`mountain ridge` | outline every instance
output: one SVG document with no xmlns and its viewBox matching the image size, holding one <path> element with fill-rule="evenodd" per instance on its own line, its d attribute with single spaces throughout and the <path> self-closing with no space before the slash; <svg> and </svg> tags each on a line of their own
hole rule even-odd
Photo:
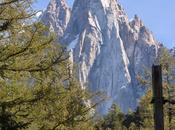
<svg viewBox="0 0 175 130">
<path fill-rule="evenodd" d="M 62 37 L 64 33 L 65 29 L 66 31 L 67 25 L 68 24 L 71 14 L 71 10 L 66 1 L 67 0 L 51 0 L 47 8 L 42 15 L 40 19 L 41 19 L 41 23 L 42 22 L 47 26 L 49 27 L 50 31 L 54 32 L 56 33 L 58 37 Z"/>
<path fill-rule="evenodd" d="M 102 114 L 106 113 L 113 103 L 117 103 L 124 112 L 127 112 L 129 108 L 133 110 L 137 107 L 138 101 L 145 92 L 144 88 L 141 88 L 137 79 L 137 75 L 143 75 L 144 71 L 143 67 L 150 68 L 154 61 L 157 55 L 159 44 L 155 39 L 152 33 L 146 28 L 141 20 L 138 16 L 135 16 L 133 20 L 129 21 L 127 16 L 124 10 L 118 2 L 117 0 L 75 0 L 72 9 L 70 18 L 67 22 L 66 28 L 61 29 L 65 31 L 60 35 L 57 34 L 61 43 L 67 45 L 72 54 L 72 60 L 77 66 L 77 76 L 83 89 L 88 87 L 92 91 L 103 91 L 109 98 L 109 100 L 100 105 L 97 110 Z M 52 19 L 48 18 L 44 17 L 48 21 L 55 21 Z M 64 17 L 68 17 L 65 14 Z M 67 2 L 64 0 L 60 0 L 62 1 Z"/>
</svg>

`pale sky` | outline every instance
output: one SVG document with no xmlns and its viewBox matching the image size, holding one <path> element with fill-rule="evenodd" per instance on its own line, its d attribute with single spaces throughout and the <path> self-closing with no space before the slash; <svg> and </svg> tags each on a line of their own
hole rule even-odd
<svg viewBox="0 0 175 130">
<path fill-rule="evenodd" d="M 141 18 L 144 23 L 149 29 L 151 31 L 152 31 L 155 37 L 158 41 L 163 42 L 166 47 L 170 48 L 175 47 L 175 0 L 118 0 L 122 5 L 129 17 L 130 18 L 131 18 L 136 14 Z M 34 7 L 39 10 L 44 9 L 46 8 L 49 2 L 49 0 L 37 0 L 37 2 Z M 71 6 L 73 2 L 73 0 L 68 0 L 69 5 Z"/>
</svg>

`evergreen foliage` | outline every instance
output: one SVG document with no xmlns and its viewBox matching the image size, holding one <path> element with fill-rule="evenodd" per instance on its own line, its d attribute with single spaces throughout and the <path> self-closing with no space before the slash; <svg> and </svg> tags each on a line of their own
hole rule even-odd
<svg viewBox="0 0 175 130">
<path fill-rule="evenodd" d="M 147 71 L 146 72 L 144 76 L 145 77 L 138 76 L 138 78 L 141 84 L 147 87 L 147 91 L 145 95 L 141 99 L 138 107 L 136 111 L 134 112 L 130 112 L 126 114 L 119 112 L 119 108 L 118 110 L 116 106 L 115 109 L 113 108 L 117 105 L 113 105 L 107 116 L 106 116 L 97 123 L 98 129 L 96 130 L 146 130 L 150 130 L 154 129 L 154 119 L 153 114 L 154 116 L 153 110 L 152 97 L 153 99 L 152 93 L 151 72 Z M 168 49 L 162 47 L 159 51 L 159 54 L 155 62 L 162 65 L 163 83 L 163 90 L 165 101 L 166 102 L 164 106 L 164 118 L 165 130 L 174 130 L 175 128 L 175 98 L 174 100 L 175 94 L 175 81 L 174 83 L 175 77 L 175 60 L 173 56 L 169 53 Z"/>
<path fill-rule="evenodd" d="M 73 72 L 71 72 L 68 53 L 66 49 L 55 42 L 55 38 L 53 34 L 48 34 L 48 29 L 39 22 L 35 22 L 34 17 L 36 13 L 31 8 L 32 1 L 20 0 L 5 0 L 0 3 L 0 129 L 5 130 L 17 130 L 21 129 L 30 130 L 69 130 L 87 127 L 90 122 L 92 110 L 91 106 L 86 105 L 88 100 L 95 96 L 95 94 L 91 94 L 81 88 L 77 81 L 75 80 Z M 96 106 L 96 104 L 92 104 L 92 108 Z"/>
<path fill-rule="evenodd" d="M 107 115 L 99 118 L 94 118 L 94 112 L 92 108 L 96 107 L 103 99 L 100 101 L 90 105 L 89 101 L 97 96 L 98 98 L 102 95 L 98 93 L 93 94 L 81 88 L 78 82 L 76 81 L 74 72 L 72 70 L 72 66 L 69 60 L 69 52 L 63 47 L 57 43 L 56 43 L 54 34 L 48 33 L 49 31 L 45 26 L 40 23 L 35 21 L 35 16 L 36 12 L 31 8 L 32 0 L 3 0 L 0 4 L 0 130 L 79 130 L 152 130 L 154 125 L 153 114 L 153 108 L 151 103 L 152 97 L 152 92 L 150 80 L 151 76 L 148 71 L 144 78 L 138 77 L 143 85 L 148 86 L 148 90 L 145 96 L 141 100 L 137 110 L 134 112 L 122 113 L 117 105 L 113 104 Z M 175 102 L 175 81 L 175 61 L 166 48 L 161 48 L 159 56 L 156 62 L 162 65 L 163 69 L 163 79 L 164 95 L 167 102 L 164 108 L 165 112 L 165 130 L 171 130 L 175 129 L 175 105 L 173 105 Z"/>
</svg>

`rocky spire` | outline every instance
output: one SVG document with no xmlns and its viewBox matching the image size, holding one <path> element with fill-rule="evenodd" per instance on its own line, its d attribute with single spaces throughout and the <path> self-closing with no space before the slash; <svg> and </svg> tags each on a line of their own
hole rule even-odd
<svg viewBox="0 0 175 130">
<path fill-rule="evenodd" d="M 67 44 L 69 49 L 73 49 L 73 56 L 75 64 L 78 65 L 78 77 L 83 88 L 84 87 L 89 87 L 91 91 L 101 91 L 105 93 L 109 99 L 98 108 L 99 112 L 103 114 L 106 113 L 113 103 L 117 103 L 125 113 L 129 108 L 134 109 L 136 106 L 136 99 L 134 95 L 133 89 L 131 85 L 131 76 L 128 68 L 130 64 L 122 41 L 119 34 L 119 24 L 117 20 L 119 16 L 118 13 L 118 6 L 115 0 L 75 0 L 72 11 L 72 15 L 67 29 L 64 35 L 63 42 Z"/>
<path fill-rule="evenodd" d="M 138 32 L 139 32 L 140 29 L 143 25 L 144 27 L 142 20 L 136 15 L 135 15 L 133 20 L 129 22 L 131 23 L 129 23 L 131 27 L 132 28 Z"/>
<path fill-rule="evenodd" d="M 138 100 L 145 93 L 143 87 L 138 87 L 139 83 L 137 80 L 137 75 L 144 74 L 144 68 L 150 68 L 153 63 L 156 56 L 157 52 L 158 45 L 152 34 L 144 25 L 141 19 L 136 15 L 132 21 L 129 21 L 127 16 L 124 10 L 121 6 L 117 0 L 75 0 L 72 8 L 71 19 L 70 16 L 70 10 L 64 0 L 51 0 L 50 4 L 44 14 L 42 19 L 53 31 L 57 32 L 58 36 L 63 36 L 60 40 L 61 43 L 67 45 L 68 50 L 71 50 L 71 57 L 73 61 L 77 67 L 77 75 L 81 85 L 83 89 L 87 87 L 92 91 L 100 91 L 104 92 L 109 99 L 100 106 L 99 105 L 98 111 L 102 114 L 106 113 L 113 103 L 118 104 L 121 108 L 122 111 L 126 112 L 130 109 L 136 109 Z"/>
<path fill-rule="evenodd" d="M 135 15 L 133 19 L 130 21 L 126 19 L 124 20 L 126 21 L 119 21 L 120 33 L 121 38 L 124 44 L 126 52 L 130 62 L 129 70 L 132 78 L 131 79 L 132 86 L 136 86 L 135 90 L 135 94 L 138 98 L 144 95 L 144 89 L 139 89 L 142 88 L 137 86 L 140 86 L 138 81 L 137 78 L 138 75 L 144 75 L 145 73 L 145 69 L 152 71 L 150 69 L 155 60 L 155 59 L 157 56 L 159 48 L 159 44 L 155 39 L 152 33 L 144 24 L 140 18 L 136 15 Z"/>
<path fill-rule="evenodd" d="M 66 2 L 66 0 L 51 0 L 47 8 L 41 17 L 41 21 L 47 26 L 50 28 L 50 31 L 56 32 L 56 33 L 58 37 L 62 37 L 62 35 L 63 35 L 69 21 L 71 14 L 71 10 Z"/>
</svg>

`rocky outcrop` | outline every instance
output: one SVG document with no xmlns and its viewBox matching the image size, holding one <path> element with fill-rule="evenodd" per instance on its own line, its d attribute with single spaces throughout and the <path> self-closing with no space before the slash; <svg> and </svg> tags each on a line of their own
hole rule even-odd
<svg viewBox="0 0 175 130">
<path fill-rule="evenodd" d="M 58 26 L 62 29 L 60 29 L 54 26 L 52 26 L 65 20 L 60 17 L 55 17 L 49 21 L 48 17 L 43 16 L 44 23 L 51 23 L 53 31 L 57 32 L 58 36 L 61 37 L 60 42 L 63 44 L 67 45 L 68 50 L 70 50 L 72 57 L 72 61 L 76 64 L 77 68 L 77 75 L 83 89 L 88 87 L 91 91 L 100 91 L 104 92 L 108 96 L 108 100 L 98 107 L 98 111 L 102 114 L 106 113 L 113 103 L 117 103 L 121 108 L 122 111 L 126 112 L 130 109 L 135 109 L 137 105 L 139 98 L 144 94 L 144 90 L 140 86 L 137 80 L 137 75 L 143 75 L 145 68 L 150 68 L 153 63 L 156 56 L 159 45 L 154 38 L 151 32 L 146 28 L 141 20 L 138 16 L 135 16 L 133 20 L 129 22 L 128 18 L 120 4 L 115 0 L 75 0 L 72 10 L 71 15 L 69 22 L 68 21 L 68 17 L 67 18 L 65 26 Z M 55 10 L 57 1 L 60 4 L 56 6 L 60 7 L 61 3 L 59 2 L 64 0 L 58 0 L 53 2 L 52 0 L 48 7 L 48 10 Z M 57 15 L 53 14 L 49 16 L 60 16 L 60 10 Z M 70 12 L 66 15 L 62 15 L 64 16 L 70 16 Z M 61 10 L 65 13 L 65 7 Z M 66 11 L 68 8 L 66 5 Z"/>
<path fill-rule="evenodd" d="M 125 14 L 123 9 L 121 7 L 121 11 L 119 12 L 122 12 L 118 19 L 119 23 L 120 30 L 119 32 L 122 40 L 124 44 L 127 55 L 129 59 L 130 63 L 129 69 L 131 77 L 131 83 L 133 87 L 137 87 L 135 89 L 135 95 L 138 100 L 143 95 L 145 91 L 141 88 L 137 79 L 137 76 L 141 76 L 144 75 L 146 70 L 149 70 L 154 62 L 155 58 L 156 58 L 158 53 L 159 43 L 155 40 L 153 35 L 144 25 L 141 19 L 136 15 L 133 17 L 135 18 L 130 21 L 129 21 L 126 14 Z"/>
<path fill-rule="evenodd" d="M 173 57 L 175 57 L 175 47 L 171 49 L 170 48 L 170 52 Z"/>
<path fill-rule="evenodd" d="M 56 33 L 58 37 L 62 37 L 69 21 L 71 14 L 71 10 L 67 4 L 65 0 L 51 0 L 47 8 L 42 15 L 40 19 L 41 19 L 41 23 L 42 21 L 48 28 L 49 26 L 50 31 L 52 31 Z"/>
<path fill-rule="evenodd" d="M 73 50 L 73 60 L 78 66 L 78 77 L 82 86 L 85 87 L 89 87 L 93 91 L 101 91 L 105 93 L 109 98 L 104 104 L 99 107 L 99 111 L 102 113 L 105 113 L 113 103 L 117 103 L 125 113 L 129 108 L 134 109 L 137 105 L 137 101 L 144 92 L 144 90 L 140 90 L 137 79 L 136 80 L 137 74 L 143 73 L 144 67 L 150 67 L 152 64 L 156 55 L 157 48 L 157 44 L 149 30 L 145 27 L 140 19 L 136 15 L 133 21 L 129 22 L 129 21 L 121 6 L 117 2 L 113 0 L 86 0 L 82 1 L 78 0 L 75 0 L 69 25 L 64 35 L 62 42 L 67 44 L 69 49 Z"/>
</svg>

